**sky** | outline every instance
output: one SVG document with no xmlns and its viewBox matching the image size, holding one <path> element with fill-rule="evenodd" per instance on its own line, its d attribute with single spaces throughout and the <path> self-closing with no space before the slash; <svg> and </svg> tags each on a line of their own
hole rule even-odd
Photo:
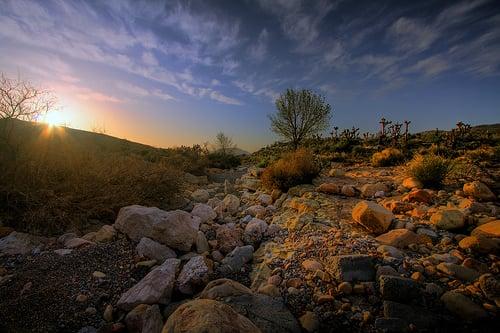
<svg viewBox="0 0 500 333">
<path fill-rule="evenodd" d="M 500 122 L 500 2 L 493 0 L 451 1 L 400 1 L 227 0 L 171 1 L 109 0 L 105 1 L 49 0 L 40 1 L 0 0 L 0 71 L 11 77 L 20 76 L 53 91 L 58 98 L 60 107 L 51 117 L 74 128 L 104 130 L 111 135 L 161 147 L 181 146 L 213 141 L 217 132 L 224 131 L 241 148 L 253 151 L 278 139 L 271 131 L 268 115 L 276 111 L 274 100 L 287 88 L 310 89 L 326 97 L 333 110 L 332 125 L 342 128 L 359 127 L 361 132 L 378 130 L 381 116 L 396 121 L 411 120 L 411 131 L 453 127 L 457 121 L 480 124 Z"/>
</svg>

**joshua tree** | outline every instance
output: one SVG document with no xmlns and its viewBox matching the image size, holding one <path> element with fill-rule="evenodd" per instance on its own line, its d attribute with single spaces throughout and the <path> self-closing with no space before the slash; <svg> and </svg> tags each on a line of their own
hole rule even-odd
<svg viewBox="0 0 500 333">
<path fill-rule="evenodd" d="M 287 89 L 276 101 L 277 113 L 269 116 L 271 123 L 271 128 L 274 132 L 290 141 L 295 149 L 301 144 L 303 140 L 323 131 L 328 127 L 331 116 L 331 106 L 326 102 L 324 97 L 306 89 L 301 90 Z"/>
<path fill-rule="evenodd" d="M 227 154 L 229 149 L 231 149 L 235 147 L 235 145 L 230 137 L 229 137 L 222 132 L 219 132 L 216 137 L 216 146 L 220 152 L 224 155 L 226 155 Z"/>
<path fill-rule="evenodd" d="M 412 121 L 405 120 L 404 122 L 405 128 L 404 137 L 405 145 L 408 144 L 409 134 L 409 125 L 411 122 Z"/>
</svg>

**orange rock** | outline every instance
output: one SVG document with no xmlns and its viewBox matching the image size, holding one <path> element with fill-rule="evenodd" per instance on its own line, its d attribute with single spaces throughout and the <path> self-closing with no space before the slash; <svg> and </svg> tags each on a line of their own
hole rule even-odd
<svg viewBox="0 0 500 333">
<path fill-rule="evenodd" d="M 381 244 L 388 245 L 399 248 L 404 248 L 411 244 L 418 242 L 418 235 L 413 232 L 409 230 L 405 229 L 396 229 L 388 232 L 377 237 L 376 236 L 376 240 Z"/>
<path fill-rule="evenodd" d="M 416 202 L 420 202 L 428 204 L 432 202 L 432 196 L 429 192 L 425 190 L 417 189 L 407 194 L 403 199 L 403 201 Z"/>
<path fill-rule="evenodd" d="M 323 193 L 330 194 L 337 194 L 341 192 L 341 187 L 338 185 L 334 183 L 323 183 L 318 187 L 318 191 Z"/>
<path fill-rule="evenodd" d="M 496 221 L 489 222 L 482 225 L 474 229 L 471 233 L 472 236 L 482 236 L 492 238 L 500 238 L 500 220 L 494 220 Z"/>
</svg>

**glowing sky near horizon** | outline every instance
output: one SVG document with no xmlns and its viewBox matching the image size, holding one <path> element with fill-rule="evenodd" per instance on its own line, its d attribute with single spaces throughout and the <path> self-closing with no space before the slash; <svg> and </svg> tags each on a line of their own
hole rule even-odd
<svg viewBox="0 0 500 333">
<path fill-rule="evenodd" d="M 105 128 L 108 134 L 157 146 L 189 145 L 213 140 L 217 131 L 224 131 L 242 148 L 252 151 L 277 139 L 270 133 L 267 115 L 275 111 L 274 98 L 287 87 L 308 88 L 325 95 L 334 112 L 332 126 L 361 128 L 361 132 L 378 130 L 378 120 L 383 116 L 395 121 L 412 120 L 412 131 L 437 128 L 451 128 L 459 120 L 474 124 L 500 122 L 500 7 L 497 0 L 452 1 L 307 1 L 303 0 L 179 1 L 78 1 L 50 0 L 44 1 L 0 0 L 0 70 L 10 76 L 21 76 L 54 91 L 60 102 L 62 112 L 51 115 L 51 121 L 82 129 Z"/>
</svg>

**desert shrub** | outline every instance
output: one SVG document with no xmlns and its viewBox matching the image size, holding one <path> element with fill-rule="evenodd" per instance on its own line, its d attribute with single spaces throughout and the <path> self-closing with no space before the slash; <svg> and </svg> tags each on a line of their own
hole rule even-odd
<svg viewBox="0 0 500 333">
<path fill-rule="evenodd" d="M 388 166 L 392 166 L 398 164 L 404 160 L 404 156 L 399 149 L 393 148 L 387 148 L 379 152 L 377 152 L 372 155 L 371 161 L 373 166 L 382 167 Z"/>
<path fill-rule="evenodd" d="M 482 162 L 489 162 L 498 161 L 500 158 L 500 147 L 494 147 L 484 146 L 473 150 L 469 150 L 465 152 L 463 157 L 470 163 L 478 164 Z"/>
<path fill-rule="evenodd" d="M 208 154 L 208 163 L 209 167 L 215 168 L 226 169 L 230 169 L 238 166 L 242 163 L 240 157 L 231 154 L 223 153 L 219 151 Z"/>
<path fill-rule="evenodd" d="M 453 166 L 451 161 L 441 156 L 430 154 L 424 155 L 418 154 L 408 163 L 407 170 L 409 175 L 422 183 L 426 188 L 440 188 L 447 177 L 452 170 Z"/>
<path fill-rule="evenodd" d="M 296 151 L 284 154 L 281 159 L 278 160 L 265 169 L 261 177 L 264 186 L 270 189 L 278 188 L 285 192 L 291 187 L 302 184 L 311 182 L 319 173 L 320 169 L 315 161 L 314 155 L 311 152 L 304 149 L 300 149 Z"/>
<path fill-rule="evenodd" d="M 169 164 L 174 165 L 179 169 L 185 172 L 191 173 L 197 175 L 203 175 L 206 169 L 209 165 L 208 152 L 199 145 L 194 145 L 191 147 L 183 146 L 175 148 L 162 149 L 162 154 L 155 159 L 148 159 L 153 162 L 162 160 Z"/>
</svg>

